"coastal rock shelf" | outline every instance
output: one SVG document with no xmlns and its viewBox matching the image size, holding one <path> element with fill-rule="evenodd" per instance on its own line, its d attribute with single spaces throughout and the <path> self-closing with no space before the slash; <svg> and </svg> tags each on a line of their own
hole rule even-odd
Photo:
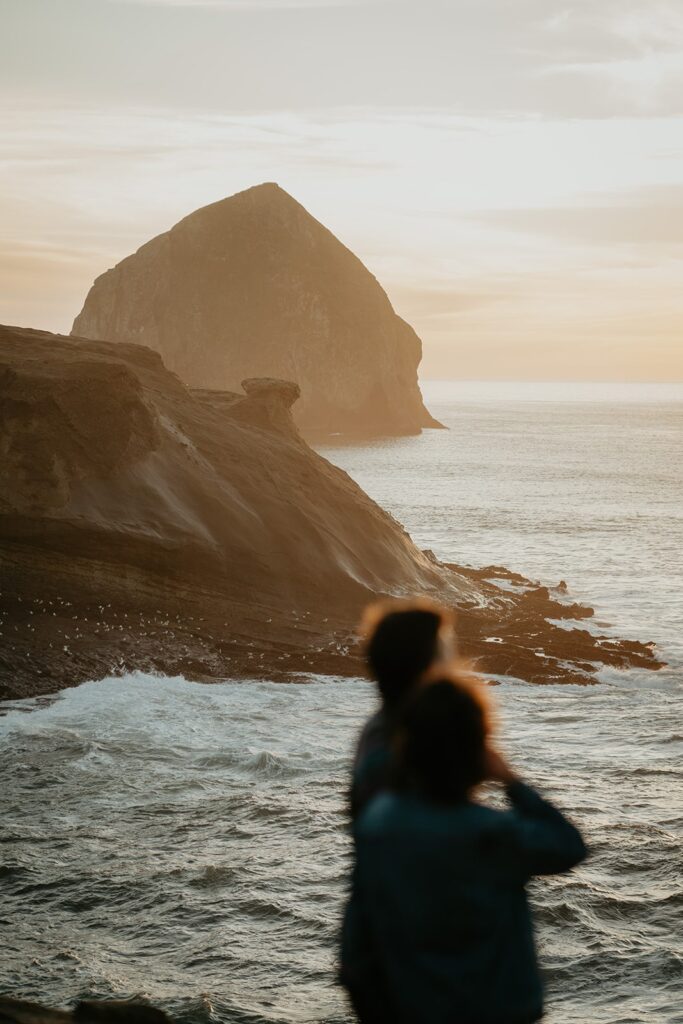
<svg viewBox="0 0 683 1024">
<path fill-rule="evenodd" d="M 384 290 L 357 257 L 285 191 L 268 182 L 198 210 L 96 279 L 72 328 L 75 336 L 143 344 L 159 352 L 167 366 L 189 385 L 234 390 L 244 378 L 275 377 L 297 382 L 302 393 L 294 415 L 301 429 L 312 435 L 342 434 L 359 436 L 417 434 L 424 427 L 440 427 L 424 407 L 416 375 L 423 348 L 414 330 L 395 313 Z"/>
<path fill-rule="evenodd" d="M 284 680 L 309 672 L 352 676 L 362 671 L 352 635 L 363 605 L 377 595 L 427 593 L 457 609 L 464 652 L 478 658 L 483 672 L 511 674 L 534 682 L 592 682 L 600 665 L 659 667 L 651 646 L 564 628 L 558 620 L 588 618 L 592 612 L 502 570 L 448 566 L 416 547 L 400 524 L 371 500 L 348 475 L 317 454 L 301 439 L 290 412 L 299 392 L 292 382 L 250 377 L 239 394 L 189 388 L 164 366 L 158 354 L 142 346 L 63 337 L 44 332 L 0 327 L 0 699 L 46 694 L 85 680 L 134 668 L 207 681 L 237 676 Z"/>
<path fill-rule="evenodd" d="M 120 1001 L 95 1001 L 85 1000 L 78 1002 L 74 1011 L 61 1011 L 47 1008 L 35 1003 L 22 1000 L 0 997 L 0 1024 L 77 1024 L 145 1024 L 170 1024 L 170 1018 L 160 1010 L 143 1004 Z"/>
</svg>

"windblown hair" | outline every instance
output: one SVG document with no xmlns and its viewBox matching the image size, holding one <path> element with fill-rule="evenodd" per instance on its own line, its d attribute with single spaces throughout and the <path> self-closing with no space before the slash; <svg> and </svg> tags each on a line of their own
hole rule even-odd
<svg viewBox="0 0 683 1024">
<path fill-rule="evenodd" d="M 427 799 L 445 803 L 461 802 L 486 776 L 486 742 L 491 730 L 491 719 L 485 687 L 464 667 L 450 672 L 440 671 L 428 678 L 407 697 L 397 716 L 394 746 L 394 785 L 398 790 L 414 792 Z"/>
<path fill-rule="evenodd" d="M 390 710 L 398 706 L 406 694 L 418 680 L 440 657 L 441 640 L 453 625 L 453 613 L 433 602 L 423 598 L 410 601 L 386 601 L 373 604 L 366 609 L 361 624 L 360 631 L 365 643 L 365 654 L 369 673 L 376 682 L 386 708 Z"/>
</svg>

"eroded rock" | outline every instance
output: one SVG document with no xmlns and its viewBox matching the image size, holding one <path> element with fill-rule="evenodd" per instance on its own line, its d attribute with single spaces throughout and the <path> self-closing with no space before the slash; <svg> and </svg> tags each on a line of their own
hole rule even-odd
<svg viewBox="0 0 683 1024">
<path fill-rule="evenodd" d="M 72 328 L 74 336 L 144 344 L 161 353 L 167 366 L 192 387 L 235 390 L 244 378 L 274 377 L 296 382 L 302 392 L 294 416 L 303 431 L 312 434 L 415 434 L 425 427 L 440 426 L 424 407 L 417 380 L 422 344 L 413 329 L 395 313 L 385 292 L 361 261 L 279 186 L 268 182 L 196 211 L 96 279 Z"/>
<path fill-rule="evenodd" d="M 592 682 L 600 665 L 659 667 L 652 647 L 560 625 L 593 614 L 564 596 L 495 566 L 480 570 L 442 564 L 434 554 L 419 551 L 399 523 L 370 499 L 348 475 L 314 452 L 300 437 L 290 416 L 297 386 L 275 380 L 246 380 L 241 394 L 187 389 L 154 354 L 138 346 L 75 339 L 17 328 L 0 328 L 2 495 L 0 515 L 0 698 L 51 693 L 85 679 L 136 669 L 207 680 L 246 676 L 290 680 L 297 672 L 354 675 L 363 672 L 353 634 L 363 606 L 376 596 L 428 594 L 456 609 L 463 652 L 476 657 L 482 671 L 514 675 L 535 682 Z"/>
</svg>

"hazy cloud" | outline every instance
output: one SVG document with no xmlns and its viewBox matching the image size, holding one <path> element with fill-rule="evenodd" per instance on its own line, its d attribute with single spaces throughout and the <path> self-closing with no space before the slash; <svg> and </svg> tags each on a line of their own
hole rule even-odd
<svg viewBox="0 0 683 1024">
<path fill-rule="evenodd" d="M 4 48 L 0 71 L 0 320 L 66 330 L 95 276 L 194 209 L 263 180 L 277 180 L 350 247 L 382 282 L 398 312 L 412 322 L 425 341 L 425 373 L 449 376 L 487 374 L 493 362 L 507 375 L 578 372 L 582 375 L 645 372 L 643 352 L 658 351 L 661 367 L 683 375 L 681 264 L 683 153 L 683 24 L 681 0 L 258 0 L 0 0 Z M 630 346 L 621 363 L 615 357 L 626 338 Z"/>
<path fill-rule="evenodd" d="M 193 8 L 222 8 L 226 10 L 297 9 L 361 6 L 373 3 L 388 3 L 392 0 L 106 0 L 106 2 L 117 4 L 132 4 L 152 6 L 182 7 Z"/>
<path fill-rule="evenodd" d="M 678 112 L 682 102 L 683 11 L 679 2 L 604 0 L 373 0 L 59 0 L 0 0 L 5 47 L 0 72 L 0 85 L 17 95 L 120 104 L 171 105 L 181 108 L 238 112 L 347 106 L 438 108 L 462 113 L 592 117 Z"/>
<path fill-rule="evenodd" d="M 484 307 L 509 301 L 512 295 L 511 288 L 496 287 L 492 282 L 476 290 L 466 291 L 456 287 L 445 287 L 396 285 L 391 290 L 392 303 L 400 315 L 412 322 L 436 321 L 445 318 L 450 321 L 466 312 L 480 310 Z"/>
<path fill-rule="evenodd" d="M 546 60 L 537 70 L 538 76 L 555 80 L 555 89 L 561 91 L 564 86 L 579 85 L 584 95 L 593 97 L 596 112 L 629 111 L 635 114 L 661 113 L 680 113 L 683 109 L 683 8 L 680 3 L 649 0 L 625 4 L 620 0 L 601 0 L 600 4 L 573 0 L 562 11 L 545 19 L 543 25 L 549 45 Z"/>
<path fill-rule="evenodd" d="M 683 244 L 683 189 L 683 185 L 655 186 L 636 190 L 628 194 L 586 195 L 581 202 L 565 206 L 487 211 L 477 215 L 477 220 L 521 232 L 541 233 L 559 239 L 569 239 L 589 244 L 608 245 L 662 245 Z"/>
</svg>

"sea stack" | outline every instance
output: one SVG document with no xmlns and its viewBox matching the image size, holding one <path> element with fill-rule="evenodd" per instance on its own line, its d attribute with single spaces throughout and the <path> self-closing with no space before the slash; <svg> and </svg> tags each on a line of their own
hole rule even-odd
<svg viewBox="0 0 683 1024">
<path fill-rule="evenodd" d="M 92 339 L 143 344 L 160 353 L 167 367 L 190 386 L 236 391 L 245 378 L 278 378 L 295 382 L 302 392 L 294 414 L 299 427 L 309 436 L 337 434 L 363 436 L 418 434 L 423 427 L 440 427 L 424 406 L 416 375 L 422 352 L 421 341 L 413 329 L 395 313 L 383 288 L 357 257 L 276 183 L 264 183 L 198 210 L 96 279 L 74 324 L 72 334 Z"/>
</svg>

